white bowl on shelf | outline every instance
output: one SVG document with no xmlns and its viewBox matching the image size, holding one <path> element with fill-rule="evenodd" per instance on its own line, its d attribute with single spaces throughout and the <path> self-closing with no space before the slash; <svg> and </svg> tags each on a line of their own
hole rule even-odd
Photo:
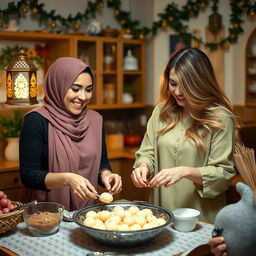
<svg viewBox="0 0 256 256">
<path fill-rule="evenodd" d="M 251 52 L 253 56 L 256 56 L 256 44 L 253 44 L 251 47 Z"/>
<path fill-rule="evenodd" d="M 256 84 L 252 85 L 248 85 L 248 87 L 247 87 L 249 92 L 256 92 Z"/>
<path fill-rule="evenodd" d="M 252 67 L 254 68 L 248 68 L 249 75 L 250 74 L 256 74 L 256 68 Z"/>
</svg>

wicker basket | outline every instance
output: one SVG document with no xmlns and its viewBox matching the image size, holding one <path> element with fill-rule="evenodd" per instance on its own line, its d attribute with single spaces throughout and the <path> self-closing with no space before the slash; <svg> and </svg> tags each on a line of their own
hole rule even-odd
<svg viewBox="0 0 256 256">
<path fill-rule="evenodd" d="M 14 229 L 18 223 L 23 221 L 22 214 L 22 212 L 25 210 L 23 209 L 0 215 L 0 234 Z M 22 203 L 14 201 L 12 203 L 16 206 L 22 205 Z"/>
</svg>

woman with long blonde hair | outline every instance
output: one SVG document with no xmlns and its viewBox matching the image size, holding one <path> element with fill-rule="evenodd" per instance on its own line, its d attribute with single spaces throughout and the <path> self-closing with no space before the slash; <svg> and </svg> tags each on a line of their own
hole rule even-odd
<svg viewBox="0 0 256 256">
<path fill-rule="evenodd" d="M 159 103 L 155 108 L 147 124 L 147 130 L 140 148 L 136 153 L 136 159 L 131 177 L 135 186 L 140 188 L 145 187 L 152 188 L 149 202 L 172 210 L 179 208 L 188 207 L 197 209 L 201 212 L 200 219 L 214 224 L 215 217 L 219 210 L 226 204 L 225 193 L 235 173 L 234 165 L 232 157 L 235 136 L 234 129 L 235 119 L 232 110 L 231 104 L 218 84 L 210 60 L 204 52 L 195 48 L 184 48 L 173 54 L 166 66 L 161 78 Z"/>
</svg>

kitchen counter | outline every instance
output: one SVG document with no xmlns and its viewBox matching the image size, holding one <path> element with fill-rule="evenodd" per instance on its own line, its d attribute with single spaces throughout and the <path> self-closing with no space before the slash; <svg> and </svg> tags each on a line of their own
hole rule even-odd
<svg viewBox="0 0 256 256">
<path fill-rule="evenodd" d="M 208 243 L 212 231 L 214 226 L 210 224 L 199 222 L 194 232 L 179 232 L 175 230 L 170 226 L 163 230 L 160 234 L 150 241 L 142 245 L 132 248 L 122 249 L 116 248 L 114 249 L 101 244 L 88 236 L 76 223 L 62 221 L 59 232 L 53 235 L 46 237 L 33 237 L 26 228 L 24 223 L 19 224 L 14 231 L 0 235 L 0 246 L 3 246 L 11 250 L 21 256 L 48 256 L 52 255 L 57 256 L 69 255 L 76 256 L 86 256 L 86 254 L 93 251 L 110 252 L 118 252 L 119 256 L 123 255 L 158 256 L 170 256 L 187 251 L 199 245 Z"/>
</svg>

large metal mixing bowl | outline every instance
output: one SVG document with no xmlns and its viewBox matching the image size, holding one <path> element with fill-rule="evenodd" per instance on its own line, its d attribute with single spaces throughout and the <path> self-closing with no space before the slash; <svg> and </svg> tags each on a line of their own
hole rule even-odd
<svg viewBox="0 0 256 256">
<path fill-rule="evenodd" d="M 79 225 L 83 230 L 87 234 L 98 241 L 109 246 L 118 247 L 129 247 L 138 245 L 150 240 L 160 233 L 163 229 L 170 225 L 174 218 L 173 213 L 166 209 L 148 204 L 138 203 L 115 202 L 110 204 L 103 204 L 86 207 L 77 211 L 74 215 L 74 219 L 75 223 Z M 133 231 L 112 231 L 96 229 L 91 227 L 85 226 L 83 223 L 85 216 L 88 211 L 93 211 L 98 212 L 103 210 L 107 210 L 111 211 L 116 205 L 124 207 L 126 210 L 131 206 L 137 206 L 141 210 L 145 208 L 151 209 L 153 213 L 156 217 L 161 217 L 166 220 L 166 224 L 161 226 L 145 230 Z"/>
</svg>

